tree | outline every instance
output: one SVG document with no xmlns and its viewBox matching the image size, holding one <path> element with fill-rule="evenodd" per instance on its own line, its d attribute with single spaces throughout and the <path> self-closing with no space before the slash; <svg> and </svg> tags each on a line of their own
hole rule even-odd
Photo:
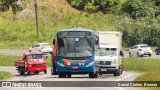
<svg viewBox="0 0 160 90">
<path fill-rule="evenodd" d="M 22 5 L 17 3 L 19 1 L 21 1 L 23 4 L 24 6 L 24 1 L 26 0 L 0 0 L 0 7 L 1 11 L 8 11 L 10 8 L 11 7 L 14 14 L 16 14 L 16 12 L 22 10 L 23 8 L 23 6 Z"/>
</svg>

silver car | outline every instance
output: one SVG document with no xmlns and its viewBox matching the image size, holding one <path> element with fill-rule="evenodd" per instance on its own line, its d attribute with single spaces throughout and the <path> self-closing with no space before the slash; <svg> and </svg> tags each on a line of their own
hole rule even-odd
<svg viewBox="0 0 160 90">
<path fill-rule="evenodd" d="M 53 52 L 53 50 L 50 44 L 48 43 L 38 43 L 29 48 L 29 52 L 38 52 L 51 53 Z"/>
</svg>

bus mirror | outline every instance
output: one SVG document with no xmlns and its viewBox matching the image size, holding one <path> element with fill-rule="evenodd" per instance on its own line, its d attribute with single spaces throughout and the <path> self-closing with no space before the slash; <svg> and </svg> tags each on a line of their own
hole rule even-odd
<svg viewBox="0 0 160 90">
<path fill-rule="evenodd" d="M 53 45 L 55 45 L 56 41 L 57 40 L 53 39 Z"/>
</svg>

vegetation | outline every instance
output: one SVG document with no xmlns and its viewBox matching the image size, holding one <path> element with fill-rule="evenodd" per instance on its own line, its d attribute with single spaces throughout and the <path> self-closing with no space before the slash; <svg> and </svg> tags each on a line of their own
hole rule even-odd
<svg viewBox="0 0 160 90">
<path fill-rule="evenodd" d="M 19 1 L 17 0 L 0 0 L 0 11 L 8 11 L 10 8 L 11 7 L 14 14 L 16 14 L 17 11 L 20 11 L 25 7 L 24 0 L 21 0 L 22 3 L 21 4 L 19 3 L 20 4 L 16 3 Z"/>
<path fill-rule="evenodd" d="M 145 72 L 142 74 L 133 81 L 159 81 L 160 79 L 160 75 L 159 77 L 160 73 L 160 60 L 158 59 L 150 59 L 140 58 L 133 57 L 129 58 L 125 58 L 123 62 L 124 64 L 124 70 L 127 71 L 132 71 L 141 72 Z M 145 89 L 149 90 L 147 89 L 152 90 L 159 90 L 160 88 L 158 87 L 148 87 Z"/>
<path fill-rule="evenodd" d="M 1 40 L 0 47 L 3 48 L 27 48 L 35 43 L 40 42 L 47 42 L 52 43 L 52 40 L 55 36 L 57 30 L 81 27 L 98 31 L 123 31 L 123 47 L 129 47 L 135 44 L 144 43 L 148 44 L 152 46 L 156 46 L 160 44 L 160 29 L 159 25 L 160 17 L 160 4 L 159 0 L 37 0 L 38 5 L 39 27 L 40 34 L 40 38 L 37 39 L 34 13 L 34 9 L 33 0 L 25 0 L 26 6 L 25 10 L 19 12 L 15 15 L 11 15 L 12 11 L 10 10 L 6 12 L 0 12 L 0 26 L 0 42 Z M 29 15 L 23 12 L 26 10 L 30 11 Z M 4 0 L 7 1 L 9 0 Z"/>
<path fill-rule="evenodd" d="M 9 78 L 13 77 L 13 75 L 9 72 L 4 71 L 0 71 L 0 80 L 8 79 Z"/>
</svg>

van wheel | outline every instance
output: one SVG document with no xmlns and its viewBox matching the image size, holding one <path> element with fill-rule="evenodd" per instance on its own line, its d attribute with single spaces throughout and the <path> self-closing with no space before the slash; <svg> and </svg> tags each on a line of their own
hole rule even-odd
<svg viewBox="0 0 160 90">
<path fill-rule="evenodd" d="M 149 57 L 151 57 L 151 54 L 149 54 Z"/>
</svg>

